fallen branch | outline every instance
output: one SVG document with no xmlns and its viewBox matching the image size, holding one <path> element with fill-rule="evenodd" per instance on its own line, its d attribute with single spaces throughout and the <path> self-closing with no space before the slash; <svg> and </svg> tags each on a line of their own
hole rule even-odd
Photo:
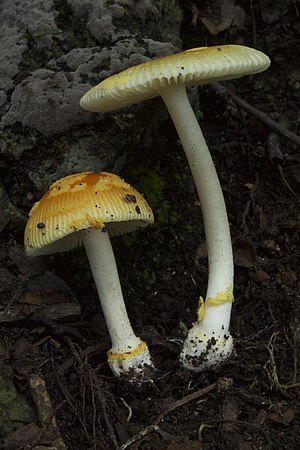
<svg viewBox="0 0 300 450">
<path fill-rule="evenodd" d="M 204 388 L 190 394 L 186 396 L 179 400 L 178 400 L 171 404 L 160 414 L 159 415 L 154 422 L 154 425 L 157 425 L 167 414 L 184 405 L 190 402 L 195 400 L 200 397 L 216 389 L 218 385 L 218 382 L 216 382 Z"/>
<path fill-rule="evenodd" d="M 156 425 L 169 413 L 180 407 L 205 395 L 214 390 L 225 390 L 229 388 L 232 384 L 232 380 L 228 379 L 219 379 L 218 381 L 204 388 L 194 392 L 171 404 L 158 416 L 154 422 L 154 425 Z"/>
<path fill-rule="evenodd" d="M 66 450 L 67 448 L 61 436 L 57 423 L 52 405 L 46 386 L 45 381 L 39 376 L 35 374 L 28 375 L 28 381 L 30 388 L 31 394 L 36 407 L 40 423 L 43 429 L 43 432 L 47 431 L 48 435 L 52 436 L 52 441 L 51 443 L 55 449 L 60 450 Z"/>
<path fill-rule="evenodd" d="M 271 390 L 276 390 L 280 392 L 285 393 L 286 390 L 294 388 L 299 388 L 300 384 L 299 382 L 293 382 L 285 384 L 282 384 L 279 380 L 275 358 L 275 343 L 278 332 L 273 332 L 267 345 L 267 347 L 269 354 L 269 358 L 264 365 L 264 369 L 266 370 L 270 385 Z"/>
<path fill-rule="evenodd" d="M 247 102 L 235 94 L 229 89 L 220 83 L 216 82 L 209 85 L 212 90 L 222 97 L 226 99 L 230 98 L 235 104 L 253 116 L 260 120 L 266 125 L 278 133 L 284 136 L 293 142 L 300 147 L 300 136 L 297 135 L 290 131 L 285 127 L 276 122 L 267 115 L 251 105 Z"/>
<path fill-rule="evenodd" d="M 148 434 L 154 432 L 160 433 L 164 439 L 170 439 L 171 435 L 163 431 L 159 428 L 158 424 L 167 414 L 184 405 L 197 399 L 214 390 L 224 390 L 229 388 L 232 384 L 232 380 L 224 378 L 225 379 L 220 379 L 216 382 L 202 389 L 196 391 L 169 405 L 155 420 L 152 424 L 146 427 L 135 435 L 133 436 L 118 449 L 123 450 L 127 449 L 130 445 L 144 438 Z"/>
<path fill-rule="evenodd" d="M 125 443 L 118 449 L 123 450 L 127 449 L 131 444 L 132 444 L 142 439 L 148 434 L 153 432 L 157 432 L 159 431 L 159 427 L 155 425 L 150 425 L 142 430 L 142 431 L 133 436 Z"/>
</svg>

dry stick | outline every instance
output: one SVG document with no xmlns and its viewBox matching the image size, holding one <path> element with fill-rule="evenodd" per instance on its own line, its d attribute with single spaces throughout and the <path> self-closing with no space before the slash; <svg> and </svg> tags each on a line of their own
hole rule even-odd
<svg viewBox="0 0 300 450">
<path fill-rule="evenodd" d="M 159 427 L 156 425 L 151 425 L 145 428 L 140 432 L 135 435 L 128 440 L 119 448 L 119 450 L 123 450 L 127 449 L 130 445 L 140 440 L 146 436 L 148 434 L 152 432 L 157 432 L 159 431 Z"/>
<path fill-rule="evenodd" d="M 212 90 L 225 99 L 229 98 L 238 106 L 253 116 L 261 120 L 264 124 L 268 126 L 280 134 L 291 140 L 293 142 L 300 147 L 300 137 L 278 123 L 276 122 L 267 115 L 256 108 L 252 106 L 247 102 L 235 94 L 219 82 L 210 84 Z"/>
<path fill-rule="evenodd" d="M 74 414 L 79 421 L 82 426 L 83 430 L 88 441 L 90 437 L 85 424 L 72 400 L 68 390 L 61 380 L 60 376 L 59 376 L 56 368 L 56 364 L 55 364 L 53 355 L 51 355 L 51 361 L 53 372 L 55 376 L 56 381 L 59 387 L 67 402 L 71 408 Z"/>
<path fill-rule="evenodd" d="M 280 176 L 281 176 L 284 183 L 289 190 L 298 201 L 300 200 L 300 198 L 292 188 L 286 179 L 284 175 L 283 170 L 281 165 L 279 165 L 277 166 Z"/>
<path fill-rule="evenodd" d="M 216 389 L 224 389 L 231 385 L 231 380 L 226 379 L 220 379 L 216 382 L 204 388 L 192 393 L 173 403 L 166 408 L 156 419 L 153 424 L 146 427 L 138 433 L 132 437 L 125 443 L 121 446 L 119 450 L 124 450 L 132 444 L 140 440 L 148 434 L 152 432 L 158 432 L 164 437 L 167 433 L 163 432 L 158 426 L 158 423 L 169 413 L 173 411 L 179 407 L 197 399 L 202 396 Z"/>
<path fill-rule="evenodd" d="M 177 401 L 176 401 L 167 407 L 157 418 L 154 422 L 154 425 L 156 425 L 169 413 L 173 411 L 179 407 L 184 405 L 190 402 L 195 400 L 200 397 L 214 390 L 220 386 L 219 382 L 216 382 L 204 388 L 190 394 Z"/>
<path fill-rule="evenodd" d="M 298 388 L 300 385 L 300 383 L 294 382 L 283 384 L 280 383 L 277 371 L 277 367 L 276 365 L 274 352 L 275 346 L 275 342 L 278 332 L 273 332 L 267 345 L 267 348 L 269 352 L 269 360 L 265 363 L 264 368 L 266 370 L 267 374 L 270 384 L 271 389 L 274 389 L 283 393 L 287 390 L 293 388 Z"/>
<path fill-rule="evenodd" d="M 120 450 L 124 450 L 134 443 L 140 440 L 148 434 L 152 432 L 161 432 L 157 424 L 164 418 L 164 416 L 171 412 L 177 408 L 194 400 L 210 392 L 218 387 L 220 383 L 216 382 L 206 387 L 191 394 L 190 394 L 175 402 L 168 406 L 157 418 L 154 423 L 146 427 L 138 433 L 132 437 L 125 443 L 120 447 Z"/>
<path fill-rule="evenodd" d="M 31 394 L 35 404 L 40 422 L 44 430 L 47 430 L 53 436 L 53 440 L 52 445 L 56 448 L 60 450 L 66 450 L 67 448 L 61 436 L 56 420 L 55 415 L 49 395 L 47 391 L 45 382 L 42 378 L 35 374 L 28 375 L 28 381 L 30 388 Z"/>
<path fill-rule="evenodd" d="M 114 445 L 115 449 L 119 449 L 116 436 L 114 430 L 114 429 L 109 420 L 107 412 L 105 399 L 104 396 L 102 397 L 99 387 L 98 388 L 97 378 L 94 372 L 88 364 L 84 363 L 76 349 L 71 339 L 67 336 L 66 340 L 71 350 L 73 355 L 79 366 L 81 370 L 84 365 L 87 370 L 88 376 L 92 379 L 94 384 L 91 386 L 92 390 L 96 386 L 96 392 L 101 408 L 104 420 L 108 431 L 109 437 Z M 86 381 L 90 381 L 86 374 L 82 371 L 83 376 Z"/>
</svg>

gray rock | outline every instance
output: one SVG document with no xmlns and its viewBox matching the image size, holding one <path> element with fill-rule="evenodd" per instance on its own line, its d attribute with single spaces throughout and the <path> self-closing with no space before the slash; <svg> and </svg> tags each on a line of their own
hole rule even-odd
<svg viewBox="0 0 300 450">
<path fill-rule="evenodd" d="M 176 48 L 181 46 L 180 35 L 180 23 L 182 19 L 182 10 L 178 0 L 67 0 L 70 16 L 65 28 L 58 30 L 57 19 L 62 17 L 61 5 L 53 0 L 2 0 L 0 14 L 0 106 L 2 114 L 0 125 L 3 139 L 10 157 L 15 160 L 15 170 L 28 178 L 30 188 L 44 193 L 54 181 L 71 173 L 83 171 L 100 171 L 112 166 L 117 157 L 125 153 L 132 143 L 132 134 L 141 129 L 142 113 L 127 115 L 124 110 L 108 115 L 89 113 L 80 109 L 79 100 L 88 89 L 110 75 L 147 60 L 174 52 Z M 9 202 L 4 189 L 0 190 L 0 206 L 10 220 L 22 219 L 17 209 Z M 18 188 L 18 179 L 11 189 Z M 83 28 L 83 32 L 78 33 L 78 26 Z M 142 106 L 135 110 L 144 111 Z"/>
<path fill-rule="evenodd" d="M 75 81 L 69 81 L 64 73 L 57 73 L 44 69 L 39 69 L 19 84 L 13 92 L 11 100 L 11 106 L 8 112 L 3 119 L 3 125 L 8 126 L 17 123 L 21 123 L 25 127 L 34 128 L 45 136 L 49 136 L 62 133 L 75 125 L 88 122 L 88 116 L 82 114 L 79 104 L 79 100 L 88 87 L 87 85 L 82 85 Z"/>
<path fill-rule="evenodd" d="M 52 0 L 5 0 L 1 1 L 0 18 L 0 88 L 6 92 L 14 86 L 13 78 L 19 71 L 19 66 L 22 61 L 23 53 L 28 50 L 27 40 L 28 34 L 34 35 L 38 31 L 56 28 L 54 4 Z M 42 36 L 39 40 L 39 49 L 46 45 L 48 47 L 52 44 L 52 40 L 49 36 L 46 38 Z"/>
<path fill-rule="evenodd" d="M 0 14 L 0 88 L 4 94 L 13 87 L 13 83 L 12 78 L 18 73 L 20 64 L 22 59 L 22 55 L 27 49 L 27 45 L 26 40 L 19 29 L 16 22 L 16 7 L 15 2 L 11 2 L 10 0 L 6 0 L 2 6 Z M 2 95 L 2 101 L 4 98 L 2 93 Z"/>
<path fill-rule="evenodd" d="M 16 207 L 12 204 L 3 186 L 0 183 L 0 208 L 3 215 L 8 219 L 15 224 L 20 225 L 24 225 L 25 222 L 26 224 L 26 216 Z"/>
<path fill-rule="evenodd" d="M 159 57 L 174 53 L 175 47 L 171 44 L 144 38 L 138 41 L 134 38 L 129 39 L 123 39 L 119 41 L 109 49 L 105 47 L 101 49 L 100 47 L 73 49 L 68 53 L 56 59 L 52 59 L 48 64 L 48 68 L 57 71 L 61 71 L 66 68 L 69 69 L 74 80 L 89 80 L 90 84 L 93 85 L 100 82 L 113 74 L 126 69 L 131 66 L 140 64 L 150 59 Z"/>
<path fill-rule="evenodd" d="M 9 110 L 2 120 L 2 125 L 9 126 L 19 122 L 25 127 L 34 128 L 46 137 L 66 132 L 75 125 L 98 121 L 102 116 L 83 112 L 79 106 L 79 101 L 82 95 L 88 90 L 90 86 L 81 82 L 84 77 L 89 79 L 91 84 L 95 84 L 111 74 L 125 69 L 133 65 L 147 61 L 149 57 L 145 56 L 147 50 L 152 57 L 162 56 L 175 50 L 171 43 L 163 43 L 148 39 L 143 40 L 145 47 L 139 46 L 135 39 L 120 41 L 109 50 L 105 48 L 101 50 L 97 48 L 74 49 L 56 60 L 51 60 L 48 66 L 54 70 L 39 69 L 20 83 L 15 89 L 11 98 L 11 105 Z M 70 73 L 63 73 L 62 67 L 70 69 Z"/>
<path fill-rule="evenodd" d="M 70 174 L 85 171 L 100 171 L 104 170 L 106 166 L 114 161 L 119 151 L 118 144 L 119 139 L 116 127 L 110 131 L 102 134 L 100 126 L 98 134 L 93 131 L 86 133 L 79 132 L 67 137 L 62 137 L 56 142 L 52 153 L 39 156 L 40 161 L 33 165 L 32 161 L 26 162 L 28 176 L 38 191 L 45 193 L 52 183 Z"/>
<path fill-rule="evenodd" d="M 77 18 L 81 19 L 87 17 L 87 27 L 90 32 L 97 40 L 101 44 L 108 41 L 113 43 L 127 37 L 129 38 L 135 36 L 160 38 L 170 41 L 176 46 L 180 46 L 180 39 L 179 34 L 182 17 L 182 10 L 178 2 L 174 0 L 140 0 L 138 1 L 128 0 L 87 0 L 83 2 L 80 0 L 68 0 L 68 4 Z"/>
</svg>

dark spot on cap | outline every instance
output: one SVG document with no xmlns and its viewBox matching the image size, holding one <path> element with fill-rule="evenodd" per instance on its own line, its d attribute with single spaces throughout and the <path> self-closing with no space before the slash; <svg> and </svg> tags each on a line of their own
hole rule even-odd
<svg viewBox="0 0 300 450">
<path fill-rule="evenodd" d="M 40 229 L 41 229 L 45 228 L 45 224 L 42 222 L 41 222 L 37 224 L 37 228 Z"/>
<path fill-rule="evenodd" d="M 131 194 L 126 194 L 123 198 L 124 201 L 129 202 L 136 203 L 136 196 Z"/>
<path fill-rule="evenodd" d="M 141 211 L 139 206 L 137 204 L 135 208 L 135 209 L 137 213 L 137 214 L 141 214 Z"/>
</svg>

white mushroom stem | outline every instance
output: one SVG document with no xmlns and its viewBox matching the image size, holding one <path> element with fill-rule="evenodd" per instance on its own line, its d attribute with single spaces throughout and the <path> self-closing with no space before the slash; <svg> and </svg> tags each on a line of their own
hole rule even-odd
<svg viewBox="0 0 300 450">
<path fill-rule="evenodd" d="M 209 275 L 205 306 L 200 302 L 198 313 L 198 320 L 190 331 L 184 345 L 181 357 L 184 366 L 194 370 L 200 370 L 205 367 L 216 365 L 213 360 L 209 363 L 210 355 L 205 355 L 211 342 L 207 343 L 203 351 L 202 342 L 213 337 L 231 341 L 231 348 L 221 356 L 226 358 L 231 351 L 232 343 L 229 333 L 229 327 L 233 294 L 233 261 L 231 239 L 225 203 L 221 188 L 214 164 L 198 122 L 189 101 L 184 83 L 164 88 L 160 93 L 172 118 L 188 160 L 200 200 L 205 230 L 208 254 L 209 268 Z M 199 345 L 195 345 L 195 338 Z"/>
<path fill-rule="evenodd" d="M 84 231 L 83 236 L 83 242 L 93 275 L 99 296 L 103 312 L 111 339 L 112 345 L 111 351 L 107 353 L 109 364 L 116 377 L 129 371 L 134 372 L 142 373 L 146 366 L 152 366 L 151 359 L 147 346 L 141 339 L 136 336 L 133 330 L 128 317 L 120 283 L 115 259 L 108 233 L 104 232 L 100 229 L 89 229 Z"/>
</svg>

